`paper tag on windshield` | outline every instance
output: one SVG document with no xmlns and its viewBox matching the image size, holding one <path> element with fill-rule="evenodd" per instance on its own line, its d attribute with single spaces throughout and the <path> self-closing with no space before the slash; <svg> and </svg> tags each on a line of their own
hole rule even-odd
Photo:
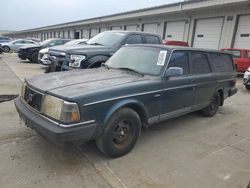
<svg viewBox="0 0 250 188">
<path fill-rule="evenodd" d="M 162 66 L 164 66 L 166 57 L 167 55 L 167 51 L 160 51 L 159 54 L 158 58 L 157 65 Z"/>
</svg>

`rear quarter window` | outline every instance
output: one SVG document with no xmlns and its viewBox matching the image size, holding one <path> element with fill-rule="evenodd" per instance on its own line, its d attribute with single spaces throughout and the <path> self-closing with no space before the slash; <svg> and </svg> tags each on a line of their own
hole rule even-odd
<svg viewBox="0 0 250 188">
<path fill-rule="evenodd" d="M 152 44 L 160 44 L 160 41 L 158 37 L 156 36 L 148 35 L 143 36 L 145 37 L 145 43 Z"/>
<path fill-rule="evenodd" d="M 191 68 L 192 74 L 207 74 L 211 72 L 208 60 L 207 54 L 203 52 L 191 52 L 190 55 L 191 55 L 190 60 L 191 58 Z"/>
<path fill-rule="evenodd" d="M 227 54 L 219 53 L 210 53 L 209 56 L 210 54 L 211 63 L 214 72 L 224 72 L 233 71 L 234 69 L 234 65 L 231 55 Z"/>
</svg>

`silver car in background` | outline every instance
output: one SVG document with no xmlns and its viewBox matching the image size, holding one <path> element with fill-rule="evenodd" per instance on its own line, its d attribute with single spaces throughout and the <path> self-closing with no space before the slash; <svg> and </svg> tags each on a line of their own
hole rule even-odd
<svg viewBox="0 0 250 188">
<path fill-rule="evenodd" d="M 0 45 L 1 47 L 4 51 L 4 52 L 8 52 L 12 51 L 16 52 L 20 49 L 19 48 L 24 46 L 33 44 L 37 44 L 37 42 L 30 40 L 22 39 L 18 39 L 13 41 L 1 43 Z"/>
</svg>

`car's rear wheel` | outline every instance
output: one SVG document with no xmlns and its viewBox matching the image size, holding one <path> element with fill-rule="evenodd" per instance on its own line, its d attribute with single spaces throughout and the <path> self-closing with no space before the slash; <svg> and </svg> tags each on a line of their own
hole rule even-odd
<svg viewBox="0 0 250 188">
<path fill-rule="evenodd" d="M 10 48 L 7 46 L 3 46 L 2 48 L 4 51 L 5 52 L 10 52 Z"/>
<path fill-rule="evenodd" d="M 135 144 L 139 136 L 141 128 L 141 120 L 138 114 L 133 110 L 129 108 L 122 108 L 115 112 L 109 120 L 104 131 L 103 135 L 96 140 L 97 145 L 100 150 L 106 155 L 110 157 L 119 157 L 124 155 L 131 151 Z"/>
<path fill-rule="evenodd" d="M 250 90 L 250 85 L 245 85 L 246 89 L 249 90 Z"/>
<path fill-rule="evenodd" d="M 219 92 L 216 92 L 213 97 L 209 105 L 210 106 L 208 106 L 205 108 L 201 110 L 202 114 L 207 117 L 211 117 L 215 115 L 217 112 L 219 108 L 220 104 L 220 100 L 221 100 Z"/>
</svg>

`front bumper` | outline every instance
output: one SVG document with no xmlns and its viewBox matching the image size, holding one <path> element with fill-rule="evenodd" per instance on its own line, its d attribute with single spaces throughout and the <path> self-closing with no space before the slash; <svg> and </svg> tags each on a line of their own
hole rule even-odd
<svg viewBox="0 0 250 188">
<path fill-rule="evenodd" d="M 48 65 L 52 62 L 48 61 L 48 59 L 47 55 L 43 54 L 40 54 L 39 52 L 38 58 L 38 62 L 41 64 L 46 65 Z"/>
<path fill-rule="evenodd" d="M 23 50 L 19 50 L 18 53 L 18 57 L 24 60 L 27 58 L 28 58 L 28 57 L 27 53 Z"/>
<path fill-rule="evenodd" d="M 250 84 L 250 72 L 248 71 L 247 71 L 244 73 L 243 84 L 249 86 Z"/>
<path fill-rule="evenodd" d="M 34 129 L 40 134 L 46 138 L 56 143 L 65 143 L 79 141 L 83 142 L 93 139 L 97 130 L 97 125 L 96 123 L 92 123 L 81 125 L 81 124 L 75 127 L 71 127 L 63 128 L 65 127 L 60 127 L 58 123 L 54 122 L 51 121 L 47 118 L 43 116 L 26 106 L 26 105 L 19 96 L 14 102 L 18 113 L 19 113 L 20 118 L 24 121 L 27 126 L 33 129 Z"/>
</svg>

